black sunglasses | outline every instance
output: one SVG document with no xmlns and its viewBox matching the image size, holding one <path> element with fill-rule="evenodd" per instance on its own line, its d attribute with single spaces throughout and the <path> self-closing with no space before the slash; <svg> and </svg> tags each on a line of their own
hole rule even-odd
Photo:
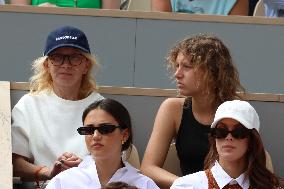
<svg viewBox="0 0 284 189">
<path fill-rule="evenodd" d="M 226 128 L 221 128 L 215 127 L 217 128 L 212 128 L 210 132 L 212 137 L 219 139 L 223 139 L 226 138 L 229 133 L 236 139 L 243 139 L 248 137 L 250 133 L 250 130 L 246 128 L 243 126 L 238 128 L 237 128 L 231 131 L 230 131 Z"/>
<path fill-rule="evenodd" d="M 88 125 L 81 127 L 80 126 L 77 130 L 80 135 L 93 135 L 96 129 L 99 133 L 103 135 L 111 133 L 117 128 L 123 128 L 119 125 L 105 124 L 101 124 L 97 127 L 94 127 L 94 125 Z"/>
</svg>

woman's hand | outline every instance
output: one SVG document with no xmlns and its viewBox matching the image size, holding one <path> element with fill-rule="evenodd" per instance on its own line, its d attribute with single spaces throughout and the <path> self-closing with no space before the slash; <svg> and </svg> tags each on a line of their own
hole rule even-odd
<svg viewBox="0 0 284 189">
<path fill-rule="evenodd" d="M 82 159 L 75 155 L 76 154 L 66 152 L 63 154 L 59 157 L 58 156 L 58 160 L 61 164 L 61 168 L 64 170 L 68 169 L 72 167 L 76 167 L 81 163 Z"/>
<path fill-rule="evenodd" d="M 74 167 L 76 167 L 81 163 L 82 159 L 75 155 L 76 154 L 66 152 L 65 153 L 58 157 L 58 158 L 54 163 L 53 167 L 47 172 L 46 173 L 50 180 L 52 178 L 61 172 L 67 169 Z"/>
</svg>

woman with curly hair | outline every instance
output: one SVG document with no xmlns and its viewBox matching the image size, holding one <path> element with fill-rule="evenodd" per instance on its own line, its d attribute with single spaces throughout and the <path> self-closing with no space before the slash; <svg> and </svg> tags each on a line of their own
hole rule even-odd
<svg viewBox="0 0 284 189">
<path fill-rule="evenodd" d="M 169 53 L 167 59 L 169 63 L 169 68 L 173 71 L 178 91 L 183 98 L 171 98 L 167 99 L 161 104 L 156 117 L 153 130 L 143 159 L 141 168 L 142 172 L 150 177 L 162 188 L 169 188 L 178 176 L 167 171 L 162 168 L 170 145 L 174 138 L 176 144 L 176 148 L 180 163 L 181 170 L 183 175 L 196 172 L 202 170 L 204 165 L 203 163 L 209 149 L 208 136 L 210 125 L 213 121 L 215 111 L 220 104 L 225 101 L 240 98 L 236 91 L 244 91 L 240 83 L 238 72 L 232 61 L 230 53 L 228 49 L 221 40 L 216 37 L 208 35 L 197 35 L 185 39 L 178 43 Z"/>
</svg>

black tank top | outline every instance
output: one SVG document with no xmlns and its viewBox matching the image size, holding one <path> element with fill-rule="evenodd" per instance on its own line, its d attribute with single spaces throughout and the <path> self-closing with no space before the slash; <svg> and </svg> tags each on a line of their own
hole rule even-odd
<svg viewBox="0 0 284 189">
<path fill-rule="evenodd" d="M 189 174 L 203 170 L 205 158 L 209 150 L 208 134 L 210 130 L 210 125 L 204 125 L 200 123 L 195 119 L 192 111 L 192 107 L 191 98 L 187 98 L 184 103 L 182 117 L 181 122 L 176 139 L 176 147 L 178 158 L 179 156 L 181 170 L 183 175 Z"/>
</svg>

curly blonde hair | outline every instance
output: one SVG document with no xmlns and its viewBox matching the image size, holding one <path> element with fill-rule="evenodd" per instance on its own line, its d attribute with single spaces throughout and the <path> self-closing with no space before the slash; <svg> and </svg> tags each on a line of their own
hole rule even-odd
<svg viewBox="0 0 284 189">
<path fill-rule="evenodd" d="M 33 61 L 32 65 L 32 69 L 34 73 L 34 74 L 30 79 L 30 93 L 32 94 L 36 94 L 41 92 L 42 91 L 46 91 L 50 92 L 53 91 L 53 82 L 51 76 L 45 68 L 44 66 L 44 62 L 47 61 L 47 56 L 42 56 L 44 57 L 40 57 Z M 92 75 L 92 69 L 95 67 L 96 70 L 98 70 L 99 66 L 94 56 L 88 53 L 86 53 L 82 52 L 82 53 L 90 62 L 90 64 L 88 72 L 83 76 L 79 94 L 79 96 L 83 98 L 86 97 L 92 92 L 97 90 L 97 87 L 95 79 Z"/>
<path fill-rule="evenodd" d="M 171 50 L 168 54 L 167 58 L 168 64 L 170 70 L 175 71 L 176 69 L 176 60 L 179 53 L 181 53 L 185 56 L 191 58 L 191 63 L 195 71 L 196 70 L 201 70 L 203 74 L 201 80 L 204 84 L 204 92 L 208 94 L 212 94 L 211 104 L 216 107 L 223 102 L 229 100 L 238 99 L 242 98 L 237 93 L 237 91 L 241 92 L 245 91 L 240 82 L 238 72 L 235 66 L 232 61 L 232 58 L 228 49 L 221 40 L 214 36 L 209 35 L 205 34 L 200 34 L 192 37 L 186 38 L 178 43 Z"/>
</svg>

